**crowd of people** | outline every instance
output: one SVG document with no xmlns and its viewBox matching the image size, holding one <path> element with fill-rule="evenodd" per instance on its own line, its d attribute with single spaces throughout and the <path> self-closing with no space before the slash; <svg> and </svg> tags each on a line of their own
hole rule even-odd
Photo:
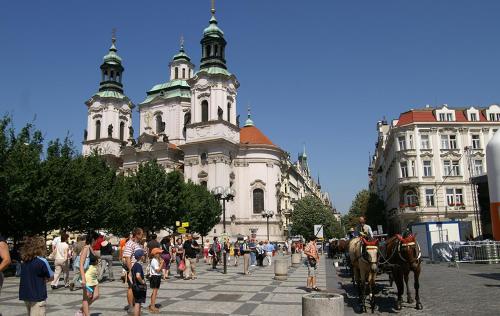
<svg viewBox="0 0 500 316">
<path fill-rule="evenodd" d="M 201 262 L 215 269 L 219 269 L 225 257 L 227 265 L 243 265 L 243 273 L 249 275 L 251 266 L 272 266 L 273 255 L 284 255 L 288 253 L 302 251 L 302 244 L 297 243 L 276 245 L 266 240 L 258 241 L 247 236 L 242 236 L 233 242 L 226 238 L 201 241 L 199 234 L 189 234 L 173 236 L 166 236 L 159 240 L 157 235 L 153 233 L 146 237 L 145 232 L 140 228 L 135 228 L 129 236 L 124 236 L 113 246 L 109 236 L 95 232 L 73 237 L 71 242 L 68 233 L 62 232 L 53 239 L 48 247 L 43 237 L 37 236 L 25 238 L 20 244 L 17 256 L 8 246 L 6 240 L 0 237 L 0 292 L 3 281 L 3 271 L 14 262 L 16 266 L 16 276 L 20 276 L 19 299 L 24 301 L 29 315 L 45 315 L 48 282 L 52 291 L 59 291 L 66 287 L 69 291 L 82 290 L 82 303 L 80 308 L 75 312 L 75 316 L 90 315 L 91 306 L 100 297 L 99 284 L 106 281 L 111 282 L 115 281 L 113 270 L 113 261 L 121 263 L 121 280 L 127 287 L 127 304 L 123 309 L 134 315 L 141 315 L 141 306 L 147 302 L 146 292 L 150 292 L 149 303 L 147 307 L 150 313 L 159 313 L 161 306 L 156 301 L 161 283 L 174 276 L 186 280 L 193 280 L 197 278 L 197 267 Z M 175 264 L 175 273 L 170 269 Z M 70 269 L 74 272 L 70 279 Z M 49 263 L 53 263 L 54 270 Z"/>
</svg>

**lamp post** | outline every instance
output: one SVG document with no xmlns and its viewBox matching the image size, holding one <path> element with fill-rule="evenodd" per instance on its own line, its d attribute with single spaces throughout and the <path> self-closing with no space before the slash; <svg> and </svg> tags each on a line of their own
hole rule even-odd
<svg viewBox="0 0 500 316">
<path fill-rule="evenodd" d="M 214 188 L 212 192 L 216 199 L 220 201 L 221 199 L 223 202 L 223 232 L 225 235 L 226 231 L 226 222 L 225 218 L 226 208 L 226 201 L 228 201 L 233 200 L 235 193 L 233 189 L 229 187 L 228 188 L 224 188 L 220 186 L 219 186 L 215 188 Z M 224 249 L 223 256 L 223 273 L 227 275 L 227 262 L 226 257 L 227 255 L 225 250 Z M 224 244 L 222 248 L 223 250 L 224 248 Z"/>
<path fill-rule="evenodd" d="M 269 219 L 273 217 L 273 212 L 269 210 L 266 210 L 261 213 L 261 214 L 263 218 L 266 218 L 267 222 L 267 240 L 270 241 L 269 234 Z"/>
</svg>

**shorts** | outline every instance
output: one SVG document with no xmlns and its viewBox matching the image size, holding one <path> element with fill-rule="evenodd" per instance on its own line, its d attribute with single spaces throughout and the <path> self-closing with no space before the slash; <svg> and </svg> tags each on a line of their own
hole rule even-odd
<svg viewBox="0 0 500 316">
<path fill-rule="evenodd" d="M 316 265 L 314 266 L 308 265 L 308 277 L 316 277 L 317 266 Z"/>
<path fill-rule="evenodd" d="M 151 275 L 150 278 L 150 288 L 153 289 L 158 289 L 160 288 L 161 280 L 161 275 Z"/>
<path fill-rule="evenodd" d="M 146 290 L 133 290 L 134 304 L 138 303 L 139 304 L 145 303 L 146 301 Z"/>
</svg>

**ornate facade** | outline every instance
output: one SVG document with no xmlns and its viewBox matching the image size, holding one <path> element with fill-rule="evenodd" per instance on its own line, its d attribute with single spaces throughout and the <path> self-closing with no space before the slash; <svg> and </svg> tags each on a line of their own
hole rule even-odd
<svg viewBox="0 0 500 316">
<path fill-rule="evenodd" d="M 212 16 L 201 40 L 202 55 L 198 72 L 185 51 L 182 42 L 180 50 L 173 58 L 170 64 L 170 80 L 153 86 L 147 93 L 146 99 L 138 104 L 139 120 L 139 137 L 135 139 L 132 124 L 132 110 L 134 106 L 123 92 L 122 75 L 124 70 L 121 59 L 117 54 L 114 37 L 112 45 L 101 66 L 102 78 L 99 90 L 86 104 L 88 108 L 88 123 L 82 153 L 87 154 L 95 150 L 104 155 L 125 173 L 133 173 L 141 162 L 154 159 L 168 171 L 181 170 L 187 179 L 204 186 L 211 190 L 217 187 L 230 188 L 235 192 L 235 199 L 226 203 L 226 225 L 228 234 L 234 236 L 238 234 L 253 235 L 262 240 L 267 237 L 266 221 L 261 214 L 264 210 L 273 212 L 274 216 L 270 220 L 270 240 L 283 240 L 288 234 L 293 202 L 309 194 L 317 195 L 325 204 L 332 205 L 328 194 L 321 191 L 320 184 L 312 179 L 304 150 L 296 163 L 292 163 L 288 154 L 262 133 L 255 125 L 249 112 L 245 124 L 241 128 L 237 111 L 237 92 L 240 85 L 235 75 L 227 70 L 225 48 L 227 43 L 212 8 Z M 212 235 L 220 235 L 223 231 L 220 223 L 212 230 Z"/>
<path fill-rule="evenodd" d="M 456 109 L 444 105 L 436 108 L 413 109 L 403 113 L 389 124 L 385 120 L 377 123 L 378 137 L 374 154 L 369 167 L 369 186 L 371 191 L 377 193 L 386 204 L 390 221 L 394 230 L 399 231 L 409 223 L 427 221 L 461 220 L 472 224 L 463 226 L 471 228 L 474 235 L 478 233 L 478 220 L 476 188 L 471 183 L 470 178 L 486 173 L 485 147 L 500 125 L 500 106 L 492 105 L 486 108 L 477 108 L 473 107 Z"/>
</svg>

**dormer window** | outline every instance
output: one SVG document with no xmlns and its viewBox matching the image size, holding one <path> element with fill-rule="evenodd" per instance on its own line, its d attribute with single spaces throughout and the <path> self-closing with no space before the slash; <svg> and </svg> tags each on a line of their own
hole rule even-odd
<svg viewBox="0 0 500 316">
<path fill-rule="evenodd" d="M 470 121 L 478 121 L 477 114 L 478 113 L 471 113 L 470 116 Z"/>
<path fill-rule="evenodd" d="M 500 113 L 490 113 L 489 118 L 490 116 L 490 121 L 500 121 Z"/>
</svg>

